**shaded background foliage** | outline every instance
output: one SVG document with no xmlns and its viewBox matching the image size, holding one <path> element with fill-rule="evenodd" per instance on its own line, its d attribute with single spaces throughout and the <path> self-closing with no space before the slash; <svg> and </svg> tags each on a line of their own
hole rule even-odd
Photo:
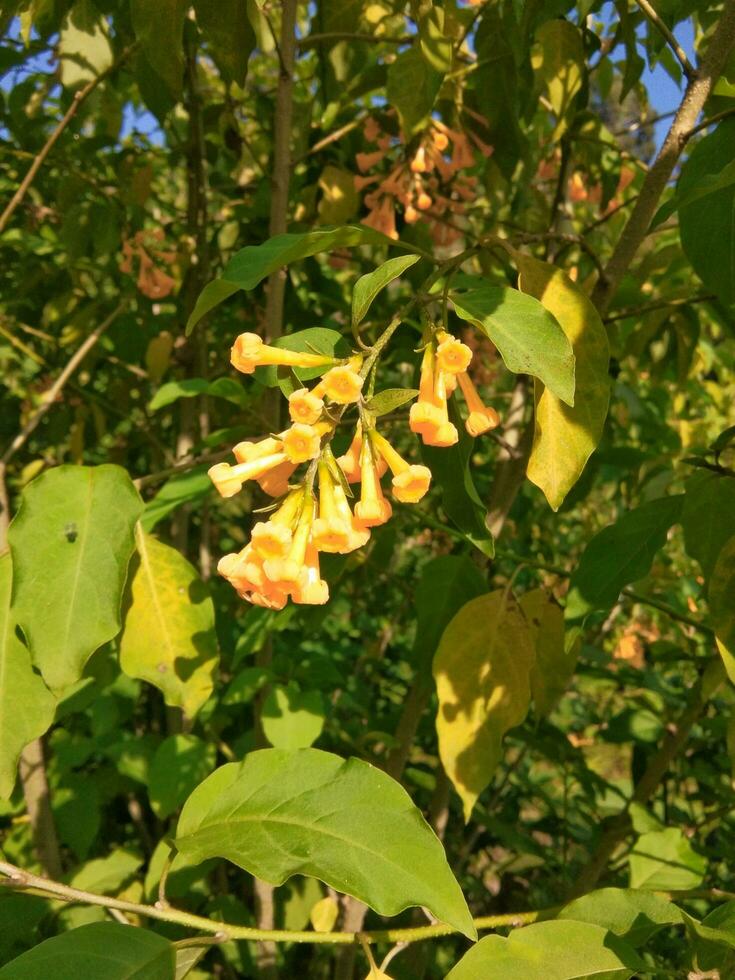
<svg viewBox="0 0 735 980">
<path fill-rule="evenodd" d="M 328 327 L 350 336 L 350 300 L 356 279 L 396 253 L 383 244 L 333 249 L 292 263 L 285 275 L 284 315 L 274 317 L 265 283 L 214 308 L 187 338 L 184 327 L 204 286 L 246 245 L 259 245 L 274 231 L 273 210 L 283 5 L 269 1 L 34 0 L 3 5 L 0 191 L 8 201 L 65 111 L 78 106 L 0 237 L 0 433 L 8 501 L 15 596 L 10 613 L 10 559 L 3 559 L 2 609 L 14 665 L 0 692 L 2 854 L 7 861 L 93 892 L 152 903 L 182 803 L 213 769 L 260 746 L 317 748 L 369 761 L 400 779 L 441 839 L 475 917 L 556 907 L 599 883 L 649 893 L 684 892 L 677 904 L 721 933 L 685 931 L 673 905 L 640 913 L 658 926 L 633 937 L 643 959 L 614 975 L 684 975 L 690 970 L 732 971 L 732 927 L 714 899 L 731 897 L 732 717 L 735 641 L 732 541 L 735 537 L 733 280 L 735 183 L 735 57 L 731 52 L 704 110 L 710 124 L 692 135 L 631 266 L 601 309 L 610 342 L 610 408 L 598 446 L 556 514 L 524 474 L 533 426 L 532 382 L 507 370 L 490 340 L 450 310 L 450 325 L 475 349 L 475 379 L 504 418 L 500 436 L 466 445 L 476 497 L 469 497 L 453 463 L 428 455 L 439 484 L 418 509 L 401 508 L 363 552 L 325 562 L 333 596 L 328 606 L 271 612 L 247 607 L 212 572 L 213 558 L 244 546 L 262 498 L 247 490 L 233 501 L 214 500 L 205 470 L 236 441 L 274 429 L 274 401 L 259 379 L 234 380 L 228 350 L 237 333 Z M 641 3 L 320 3 L 298 6 L 286 218 L 289 232 L 365 222 L 443 260 L 476 247 L 452 281 L 456 288 L 517 285 L 517 263 L 484 236 L 499 235 L 525 254 L 554 263 L 591 294 L 651 171 L 654 116 L 642 73 L 655 63 L 684 91 L 686 71 Z M 516 696 L 496 764 L 481 756 L 485 784 L 468 822 L 439 758 L 432 662 L 455 612 L 490 591 L 533 624 L 537 671 Z M 229 923 L 301 929 L 329 891 L 315 878 L 293 879 L 270 894 L 235 866 L 212 859 L 193 868 L 181 859 L 168 876 L 168 898 L 180 908 Z M 360 182 L 413 157 L 434 119 L 464 139 L 470 158 L 431 193 L 460 205 L 409 222 L 406 201 L 371 199 L 376 185 Z M 353 976 L 351 958 L 324 946 L 278 946 L 229 941 L 209 949 L 188 976 Z M 0 956 L 4 964 L 42 939 L 110 919 L 104 909 L 7 891 L 0 895 Z M 389 966 L 394 977 L 446 977 L 468 946 L 455 935 L 403 951 Z M 722 4 L 661 2 L 655 7 L 666 29 L 693 31 L 697 63 L 723 15 Z M 418 317 L 411 313 L 398 330 L 381 365 L 381 388 L 414 387 Z M 65 550 L 89 519 L 65 508 L 86 493 L 97 494 L 83 589 L 72 603 L 64 572 Z M 427 278 L 424 260 L 374 299 L 361 336 L 371 340 Z M 601 947 L 600 935 L 573 933 L 550 942 L 548 957 L 566 945 Z M 384 418 L 393 439 L 405 449 L 405 408 Z M 573 913 L 599 930 L 615 919 L 603 910 Z M 79 350 L 84 354 L 49 406 L 48 393 Z M 150 930 L 177 941 L 187 932 L 159 921 Z M 354 907 L 340 899 L 340 922 L 354 929 Z M 37 783 L 43 734 L 48 797 Z M 386 155 L 376 160 L 375 126 L 388 140 Z M 471 955 L 501 956 L 500 938 Z M 482 668 L 487 633 L 480 628 L 475 653 Z M 490 560 L 485 512 L 498 543 Z M 167 591 L 164 614 L 155 609 L 158 586 Z M 509 658 L 518 658 L 518 639 L 510 632 Z M 408 910 L 398 925 L 424 921 Z M 370 911 L 366 929 L 386 924 Z M 15 758 L 26 749 L 15 786 Z"/>
</svg>

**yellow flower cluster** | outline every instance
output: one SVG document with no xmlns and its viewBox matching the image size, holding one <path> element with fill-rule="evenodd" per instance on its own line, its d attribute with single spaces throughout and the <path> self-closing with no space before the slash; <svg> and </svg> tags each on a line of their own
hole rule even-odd
<svg viewBox="0 0 735 980">
<path fill-rule="evenodd" d="M 324 604 L 330 592 L 320 573 L 319 553 L 347 554 L 368 543 L 371 528 L 388 522 L 393 508 L 383 492 L 381 477 L 390 470 L 392 497 L 401 503 L 417 503 L 430 487 L 431 473 L 427 466 L 407 462 L 375 427 L 375 421 L 365 407 L 362 391 L 368 366 L 360 355 L 342 361 L 325 355 L 287 350 L 266 345 L 256 334 L 244 333 L 235 340 L 230 361 L 242 373 L 251 374 L 257 367 L 269 365 L 324 369 L 316 386 L 295 391 L 287 398 L 291 425 L 286 430 L 255 442 L 240 442 L 233 449 L 236 464 L 222 462 L 210 467 L 209 476 L 222 497 L 230 497 L 239 492 L 246 481 L 255 480 L 266 494 L 280 501 L 267 520 L 256 523 L 245 549 L 222 557 L 217 568 L 243 599 L 267 608 L 282 609 L 289 599 L 299 604 Z M 496 410 L 484 406 L 467 372 L 473 354 L 467 346 L 441 330 L 428 341 L 423 356 L 419 396 L 410 413 L 410 427 L 427 445 L 450 446 L 458 441 L 457 429 L 449 420 L 447 399 L 459 385 L 470 412 L 465 426 L 473 437 L 499 424 Z M 359 406 L 359 419 L 348 451 L 336 460 L 329 445 L 344 410 L 353 403 Z M 354 507 L 350 505 L 350 483 L 361 485 Z M 303 478 L 294 483 L 294 473 L 301 464 L 308 464 Z"/>
</svg>

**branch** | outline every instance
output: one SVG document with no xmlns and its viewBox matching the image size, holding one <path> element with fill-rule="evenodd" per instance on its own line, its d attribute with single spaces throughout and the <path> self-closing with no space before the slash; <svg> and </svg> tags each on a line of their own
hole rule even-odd
<svg viewBox="0 0 735 980">
<path fill-rule="evenodd" d="M 649 22 L 659 31 L 681 64 L 685 75 L 689 81 L 693 81 L 697 74 L 695 69 L 690 62 L 685 52 L 672 32 L 648 0 L 637 0 L 638 5 Z"/>
<path fill-rule="evenodd" d="M 687 135 L 695 125 L 705 103 L 724 66 L 735 39 L 735 0 L 726 0 L 723 11 L 697 75 L 688 85 L 682 101 L 656 160 L 645 178 L 635 206 L 611 257 L 605 268 L 605 280 L 597 282 L 592 298 L 599 311 L 604 315 L 638 249 L 647 235 L 659 201 L 686 143 Z"/>
<path fill-rule="evenodd" d="M 626 308 L 604 318 L 604 323 L 610 323 L 631 317 L 636 317 L 651 312 L 666 308 L 671 308 L 687 306 L 693 304 L 711 301 L 717 299 L 714 294 L 699 295 L 701 296 L 686 297 L 669 300 L 663 300 L 637 307 Z"/>
<path fill-rule="evenodd" d="M 40 865 L 46 875 L 52 878 L 60 877 L 63 871 L 55 821 L 51 805 L 51 799 L 46 770 L 43 740 L 39 737 L 27 745 L 21 755 L 19 765 L 19 776 L 23 791 L 36 854 Z"/>
<path fill-rule="evenodd" d="M 136 45 L 131 45 L 125 49 L 111 66 L 91 80 L 74 94 L 71 105 L 33 161 L 23 180 L 0 217 L 0 235 L 4 231 L 11 217 L 24 198 L 37 173 L 61 135 L 74 117 L 82 104 L 104 79 L 114 72 L 129 56 Z"/>
<path fill-rule="evenodd" d="M 685 139 L 688 140 L 701 131 L 722 120 L 735 114 L 735 107 L 731 107 L 706 118 L 701 122 L 695 126 L 685 135 Z"/>
<path fill-rule="evenodd" d="M 297 41 L 298 46 L 300 50 L 305 50 L 318 45 L 326 41 L 349 41 L 379 44 L 383 43 L 399 45 L 412 44 L 417 40 L 415 36 L 406 36 L 392 37 L 366 33 L 344 32 L 325 32 L 311 35 Z"/>
<path fill-rule="evenodd" d="M 44 394 L 42 403 L 8 447 L 0 459 L 0 463 L 6 464 L 24 444 L 50 409 L 73 373 L 96 343 L 122 312 L 126 309 L 128 300 L 124 300 L 85 340 L 75 352 L 57 379 L 48 391 Z"/>
</svg>

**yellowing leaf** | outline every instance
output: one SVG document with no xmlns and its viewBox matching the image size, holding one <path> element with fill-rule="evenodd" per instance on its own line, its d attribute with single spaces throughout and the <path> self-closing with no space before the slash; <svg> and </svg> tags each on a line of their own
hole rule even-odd
<svg viewBox="0 0 735 980">
<path fill-rule="evenodd" d="M 536 653 L 535 661 L 531 674 L 531 691 L 538 714 L 544 716 L 550 712 L 563 693 L 574 671 L 577 655 L 577 643 L 570 650 L 565 649 L 564 613 L 560 606 L 541 589 L 535 589 L 523 595 L 518 602 L 528 622 Z"/>
<path fill-rule="evenodd" d="M 557 18 L 546 22 L 538 30 L 536 36 L 537 42 L 532 59 L 533 68 L 546 88 L 549 101 L 557 119 L 557 123 L 552 138 L 556 141 L 567 129 L 574 99 L 582 86 L 585 58 L 581 34 L 577 28 L 568 21 Z"/>
<path fill-rule="evenodd" d="M 166 704 L 182 708 L 187 717 L 193 717 L 209 696 L 213 688 L 213 676 L 219 658 L 214 627 L 214 607 L 207 588 L 191 565 L 173 548 L 148 535 L 138 526 L 135 536 L 140 560 L 132 582 L 132 604 L 127 615 L 120 645 L 121 668 L 130 676 L 145 680 L 162 690 Z"/>
<path fill-rule="evenodd" d="M 310 915 L 310 919 L 312 926 L 316 932 L 325 933 L 331 932 L 334 928 L 339 912 L 339 907 L 334 898 L 327 896 L 316 903 L 311 910 Z"/>
<path fill-rule="evenodd" d="M 59 35 L 60 72 L 62 85 L 67 88 L 85 84 L 110 67 L 113 60 L 113 52 L 98 11 L 89 0 L 77 0 Z"/>
<path fill-rule="evenodd" d="M 56 701 L 32 668 L 30 652 L 16 636 L 15 623 L 10 611 L 12 569 L 10 555 L 6 553 L 0 559 L 0 799 L 7 799 L 13 791 L 18 760 L 23 748 L 30 742 L 44 733 L 53 723 Z"/>
<path fill-rule="evenodd" d="M 501 755 L 502 738 L 508 730 L 522 722 L 528 710 L 531 695 L 530 678 L 535 658 L 533 638 L 527 621 L 514 598 L 502 589 L 474 599 L 464 605 L 450 622 L 443 634 L 433 664 L 439 704 L 436 723 L 441 761 L 463 803 L 465 819 L 468 820 L 477 799 L 488 784 Z"/>
<path fill-rule="evenodd" d="M 322 195 L 318 208 L 319 221 L 324 224 L 335 225 L 345 224 L 357 211 L 359 204 L 359 197 L 355 188 L 354 175 L 350 172 L 328 164 L 322 172 L 318 182 Z"/>
<path fill-rule="evenodd" d="M 588 297 L 560 269 L 526 255 L 515 253 L 521 290 L 534 296 L 554 315 L 572 344 L 576 361 L 575 407 L 568 407 L 539 382 L 535 380 L 535 433 L 527 473 L 528 478 L 544 492 L 551 507 L 556 511 L 581 474 L 587 461 L 599 442 L 607 413 L 609 398 L 609 345 L 606 331 L 598 313 Z"/>
<path fill-rule="evenodd" d="M 173 335 L 168 331 L 162 331 L 156 337 L 152 338 L 147 347 L 145 355 L 145 364 L 151 380 L 154 384 L 158 384 L 168 368 L 174 343 Z"/>
</svg>

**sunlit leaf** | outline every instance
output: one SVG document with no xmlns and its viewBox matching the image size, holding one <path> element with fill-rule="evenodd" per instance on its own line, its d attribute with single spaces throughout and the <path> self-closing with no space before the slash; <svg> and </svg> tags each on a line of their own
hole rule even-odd
<svg viewBox="0 0 735 980">
<path fill-rule="evenodd" d="M 569 339 L 575 356 L 575 406 L 571 408 L 563 403 L 539 381 L 535 381 L 535 432 L 527 473 L 528 478 L 543 491 L 551 507 L 556 511 L 581 474 L 587 461 L 599 442 L 607 414 L 610 386 L 608 373 L 609 347 L 607 335 L 599 315 L 589 299 L 564 272 L 529 256 L 516 253 L 520 289 L 536 297 L 554 315 Z"/>
<path fill-rule="evenodd" d="M 112 923 L 96 923 L 66 932 L 45 941 L 23 954 L 0 969 L 0 980 L 78 980 L 82 976 L 101 980 L 174 980 L 175 955 L 174 946 L 160 935 L 143 929 Z"/>
<path fill-rule="evenodd" d="M 395 915 L 411 905 L 425 905 L 435 916 L 473 939 L 476 933 L 462 893 L 447 864 L 442 847 L 402 787 L 384 773 L 357 759 L 346 760 L 315 749 L 286 750 L 268 749 L 249 753 L 242 762 L 223 765 L 202 783 L 187 800 L 178 823 L 175 845 L 183 856 L 197 862 L 213 856 L 224 857 L 263 880 L 280 885 L 294 873 L 317 877 L 337 890 L 363 900 L 382 915 Z"/>
<path fill-rule="evenodd" d="M 575 98 L 582 87 L 585 67 L 585 53 L 580 31 L 574 24 L 560 18 L 555 18 L 544 23 L 536 33 L 537 44 L 534 50 L 533 67 L 546 88 L 557 122 L 552 139 L 559 139 L 568 127 Z"/>
<path fill-rule="evenodd" d="M 447 976 L 446 980 L 547 980 L 625 980 L 644 967 L 634 950 L 624 941 L 600 926 L 585 922 L 563 921 L 552 921 L 538 923 L 513 931 L 507 939 L 496 935 L 486 937 L 468 951 Z"/>
<path fill-rule="evenodd" d="M 302 692 L 293 686 L 276 685 L 271 688 L 262 704 L 261 721 L 264 733 L 269 743 L 276 748 L 287 749 L 305 748 L 313 744 L 321 734 L 325 721 L 325 705 L 318 691 L 308 691 Z"/>
<path fill-rule="evenodd" d="M 134 525 L 144 505 L 126 472 L 117 466 L 80 467 L 66 465 L 47 471 L 30 483 L 24 491 L 19 511 L 10 528 L 9 540 L 13 561 L 13 590 L 12 613 L 28 641 L 32 657 L 52 691 L 58 691 L 77 682 L 91 654 L 120 630 L 120 607 L 129 562 L 134 546 Z"/>
<path fill-rule="evenodd" d="M 380 291 L 401 275 L 409 268 L 419 261 L 420 256 L 408 255 L 389 259 L 373 271 L 360 277 L 355 284 L 352 296 L 352 311 L 351 320 L 353 329 L 359 325 L 365 317 L 373 301 Z"/>
<path fill-rule="evenodd" d="M 669 925 L 682 923 L 682 914 L 678 907 L 666 899 L 650 892 L 618 888 L 605 888 L 590 893 L 574 900 L 565 906 L 558 914 L 558 918 L 591 923 L 601 926 L 635 946 L 644 944 L 654 934 Z"/>
<path fill-rule="evenodd" d="M 638 838 L 629 856 L 630 888 L 665 891 L 695 888 L 700 885 L 707 870 L 707 860 L 702 856 L 695 852 L 690 842 L 679 827 L 671 827 L 642 834 Z"/>
<path fill-rule="evenodd" d="M 528 622 L 535 649 L 535 658 L 531 674 L 531 691 L 537 713 L 543 716 L 549 714 L 564 692 L 574 672 L 577 658 L 577 644 L 572 643 L 568 648 L 565 642 L 564 615 L 560 606 L 542 589 L 535 589 L 521 596 L 519 604 Z"/>
<path fill-rule="evenodd" d="M 473 808 L 480 794 L 488 785 L 502 754 L 502 738 L 509 729 L 521 723 L 527 714 L 531 698 L 530 677 L 535 658 L 534 643 L 529 625 L 512 595 L 504 590 L 498 590 L 472 600 L 463 606 L 444 631 L 433 664 L 439 704 L 436 723 L 442 764 L 462 800 L 465 820 L 469 820 Z"/>
<path fill-rule="evenodd" d="M 41 736 L 53 722 L 56 702 L 41 679 L 32 669 L 30 653 L 16 635 L 15 624 L 10 611 L 12 571 L 10 554 L 0 555 L 0 799 L 7 799 L 11 794 L 15 783 L 18 760 L 22 750 L 28 743 Z"/>
<path fill-rule="evenodd" d="M 129 676 L 145 680 L 160 689 L 167 704 L 181 708 L 188 717 L 193 717 L 208 698 L 213 688 L 213 677 L 218 661 L 217 641 L 214 630 L 214 608 L 208 589 L 198 576 L 195 570 L 177 550 L 138 529 L 136 536 L 139 558 L 131 586 L 132 603 L 128 611 L 120 643 L 120 664 Z"/>
<path fill-rule="evenodd" d="M 451 298 L 456 312 L 461 318 L 474 324 L 486 334 L 497 348 L 510 372 L 529 374 L 539 379 L 559 398 L 569 405 L 574 405 L 575 385 L 575 360 L 571 344 L 555 317 L 537 299 L 512 288 L 488 285 L 462 294 L 451 293 Z"/>
</svg>

